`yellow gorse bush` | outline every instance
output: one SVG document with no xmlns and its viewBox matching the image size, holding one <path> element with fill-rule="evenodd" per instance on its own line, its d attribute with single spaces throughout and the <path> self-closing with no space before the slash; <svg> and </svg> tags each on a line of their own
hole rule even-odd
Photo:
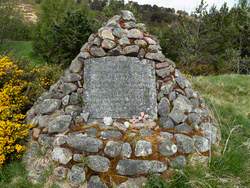
<svg viewBox="0 0 250 188">
<path fill-rule="evenodd" d="M 6 160 L 10 159 L 19 158 L 25 149 L 25 146 L 21 144 L 23 139 L 28 136 L 31 126 L 23 123 L 25 116 L 23 113 L 24 108 L 25 108 L 29 101 L 28 97 L 23 94 L 28 82 L 21 79 L 23 74 L 23 70 L 19 69 L 8 57 L 4 56 L 5 57 L 0 57 L 0 165 L 2 165 Z"/>
</svg>

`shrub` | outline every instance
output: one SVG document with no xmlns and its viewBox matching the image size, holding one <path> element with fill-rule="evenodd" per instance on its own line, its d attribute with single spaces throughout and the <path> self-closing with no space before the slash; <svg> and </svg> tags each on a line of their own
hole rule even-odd
<svg viewBox="0 0 250 188">
<path fill-rule="evenodd" d="M 81 45 L 87 41 L 88 37 L 92 32 L 91 25 L 88 17 L 88 13 L 87 9 L 77 7 L 75 3 L 71 0 L 70 1 L 60 0 L 59 1 L 45 0 L 42 4 L 41 14 L 39 22 L 35 32 L 34 46 L 34 50 L 44 58 L 47 62 L 60 63 L 69 63 L 76 55 L 80 51 Z"/>
<path fill-rule="evenodd" d="M 44 91 L 49 88 L 52 83 L 56 81 L 61 73 L 60 67 L 51 65 L 45 65 L 37 67 L 33 67 L 26 61 L 21 61 L 21 60 L 13 62 L 8 56 L 0 57 L 0 165 L 2 165 L 5 161 L 15 159 L 21 157 L 23 152 L 25 151 L 24 140 L 28 135 L 31 125 L 24 124 L 25 115 L 26 111 L 32 104 L 40 95 Z"/>
<path fill-rule="evenodd" d="M 0 0 L 0 26 L 1 24 L 0 31 L 0 43 L 4 41 L 5 40 L 25 40 L 30 39 L 32 26 L 28 25 L 30 24 L 25 23 L 23 16 L 20 12 L 16 7 L 17 3 L 16 0 L 10 0 L 6 1 L 4 0 Z"/>
<path fill-rule="evenodd" d="M 8 57 L 2 57 L 0 60 L 0 81 L 1 85 L 0 90 L 0 165 L 2 165 L 6 160 L 11 159 L 19 158 L 24 150 L 25 150 L 25 146 L 21 144 L 22 139 L 28 136 L 30 126 L 23 123 L 25 116 L 22 112 L 28 103 L 29 100 L 28 97 L 23 94 L 23 92 L 27 86 L 27 82 L 19 78 L 23 75 L 23 71 L 18 68 Z"/>
</svg>

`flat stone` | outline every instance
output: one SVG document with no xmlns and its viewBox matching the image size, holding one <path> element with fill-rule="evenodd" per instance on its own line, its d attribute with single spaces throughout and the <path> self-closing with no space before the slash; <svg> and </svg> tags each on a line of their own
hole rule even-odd
<svg viewBox="0 0 250 188">
<path fill-rule="evenodd" d="M 84 89 L 85 87 L 84 100 L 90 113 L 90 119 L 102 119 L 103 117 L 122 118 L 130 118 L 134 115 L 144 111 L 147 114 L 155 120 L 157 116 L 156 85 L 154 66 L 154 62 L 147 60 L 142 61 L 135 57 L 115 56 L 108 57 L 89 59 L 85 61 L 84 68 Z"/>
<path fill-rule="evenodd" d="M 66 178 L 67 176 L 68 170 L 69 169 L 62 166 L 59 166 L 55 168 L 53 172 L 54 176 L 56 176 L 57 179 L 62 180 Z"/>
<path fill-rule="evenodd" d="M 106 53 L 102 48 L 98 47 L 94 47 L 96 46 L 92 47 L 91 47 L 90 51 L 91 55 L 93 55 L 95 57 L 102 57 L 106 55 Z"/>
<path fill-rule="evenodd" d="M 103 148 L 103 144 L 101 140 L 94 138 L 86 136 L 85 136 L 82 134 L 76 134 L 74 135 L 70 135 L 67 142 L 69 146 L 74 148 L 80 151 L 90 152 L 92 153 L 96 153 L 101 149 Z"/>
<path fill-rule="evenodd" d="M 193 132 L 193 128 L 185 123 L 183 123 L 179 125 L 175 127 L 175 128 L 178 133 L 182 133 L 189 134 Z"/>
<path fill-rule="evenodd" d="M 62 78 L 64 82 L 75 82 L 81 80 L 82 78 L 79 74 L 75 73 L 69 73 L 67 74 Z"/>
<path fill-rule="evenodd" d="M 72 83 L 63 83 L 61 87 L 61 89 L 64 95 L 67 95 L 77 90 L 78 87 L 76 85 Z"/>
<path fill-rule="evenodd" d="M 159 45 L 149 45 L 147 49 L 148 49 L 148 52 L 152 53 L 156 53 L 160 52 L 161 49 Z"/>
<path fill-rule="evenodd" d="M 143 34 L 140 30 L 136 29 L 132 29 L 128 31 L 127 37 L 129 38 L 138 39 L 142 39 L 143 38 Z"/>
<path fill-rule="evenodd" d="M 52 158 L 53 160 L 65 165 L 69 163 L 69 162 L 72 158 L 72 152 L 68 149 L 59 147 L 55 147 L 52 152 Z"/>
<path fill-rule="evenodd" d="M 121 13 L 121 15 L 124 20 L 131 21 L 136 21 L 135 17 L 134 17 L 133 13 L 127 10 L 122 10 Z"/>
<path fill-rule="evenodd" d="M 74 73 L 79 73 L 82 69 L 83 65 L 81 61 L 78 60 L 78 55 L 72 62 L 69 68 L 70 71 Z"/>
<path fill-rule="evenodd" d="M 166 156 L 170 156 L 174 155 L 177 151 L 177 147 L 172 141 L 165 139 L 164 142 L 160 143 L 159 146 L 159 152 L 162 154 L 160 155 Z"/>
<path fill-rule="evenodd" d="M 185 156 L 177 156 L 176 158 L 170 161 L 170 166 L 173 168 L 177 169 L 181 169 L 185 167 L 187 162 Z"/>
<path fill-rule="evenodd" d="M 157 75 L 158 76 L 162 78 L 166 78 L 167 76 L 171 75 L 171 69 L 168 67 L 164 67 L 166 68 L 156 69 L 156 73 Z"/>
<path fill-rule="evenodd" d="M 147 182 L 147 178 L 145 177 L 139 177 L 137 178 L 130 178 L 126 181 L 120 184 L 120 186 L 119 184 L 117 188 L 140 188 L 144 187 L 145 183 Z"/>
<path fill-rule="evenodd" d="M 134 43 L 138 46 L 143 48 L 147 46 L 147 42 L 146 41 L 141 39 L 142 40 L 135 40 Z"/>
<path fill-rule="evenodd" d="M 148 53 L 144 56 L 148 59 L 153 60 L 161 62 L 164 62 L 166 60 L 165 56 L 161 53 Z"/>
<path fill-rule="evenodd" d="M 120 15 L 116 15 L 114 16 L 108 20 L 108 23 L 107 21 L 106 27 L 117 27 L 118 25 L 119 19 L 120 21 L 121 17 Z"/>
<path fill-rule="evenodd" d="M 145 156 L 143 157 L 148 156 L 152 154 L 152 144 L 149 142 L 144 140 L 140 140 L 138 141 L 137 141 L 135 149 L 135 155 L 138 157 L 143 156 Z"/>
<path fill-rule="evenodd" d="M 200 152 L 203 153 L 201 152 L 206 152 L 210 150 L 211 149 L 210 144 L 208 139 L 200 136 L 193 136 L 194 144 L 195 148 Z"/>
<path fill-rule="evenodd" d="M 186 153 L 191 153 L 195 151 L 193 139 L 188 136 L 181 134 L 175 134 L 178 150 L 179 152 Z"/>
<path fill-rule="evenodd" d="M 78 60 L 82 63 L 85 61 L 83 60 L 90 58 L 91 56 L 89 52 L 85 51 L 86 52 L 80 52 L 78 58 Z"/>
<path fill-rule="evenodd" d="M 161 63 L 158 63 L 155 65 L 156 69 L 160 69 L 165 68 L 169 66 L 169 64 L 165 62 Z"/>
<path fill-rule="evenodd" d="M 48 128 L 48 132 L 51 133 L 60 133 L 64 132 L 68 130 L 72 120 L 72 117 L 69 115 L 62 115 L 55 117 L 50 123 L 49 121 Z"/>
<path fill-rule="evenodd" d="M 121 46 L 131 45 L 130 44 L 130 40 L 126 37 L 121 37 L 123 38 L 119 39 L 119 41 L 118 41 Z"/>
<path fill-rule="evenodd" d="M 122 146 L 121 152 L 121 156 L 124 158 L 130 158 L 132 153 L 132 149 L 130 144 L 128 143 L 123 143 Z"/>
<path fill-rule="evenodd" d="M 158 113 L 160 116 L 161 117 L 165 117 L 169 114 L 170 110 L 170 103 L 168 99 L 164 97 L 165 98 L 162 98 L 158 105 Z"/>
<path fill-rule="evenodd" d="M 141 137 L 147 137 L 152 135 L 152 130 L 150 129 L 140 129 L 139 132 Z"/>
<path fill-rule="evenodd" d="M 39 128 L 43 128 L 48 127 L 48 126 L 49 121 L 51 121 L 51 116 L 47 115 L 42 115 L 44 116 L 39 116 L 38 119 L 38 126 Z"/>
<path fill-rule="evenodd" d="M 190 113 L 192 111 L 192 107 L 193 107 L 190 101 L 185 97 L 181 95 L 175 100 L 174 100 L 173 104 L 174 106 L 170 114 L 169 115 L 176 123 L 180 123 L 185 121 L 187 117 L 185 114 L 186 113 Z"/>
<path fill-rule="evenodd" d="M 79 185 L 83 183 L 86 179 L 86 174 L 84 168 L 80 166 L 75 165 L 74 164 L 68 174 L 68 179 L 71 184 L 75 185 Z"/>
<path fill-rule="evenodd" d="M 102 43 L 102 48 L 107 49 L 113 49 L 116 45 L 117 44 L 113 41 L 108 39 L 104 39 Z"/>
<path fill-rule="evenodd" d="M 91 176 L 88 182 L 87 188 L 108 188 L 106 184 L 102 182 L 99 176 Z"/>
<path fill-rule="evenodd" d="M 109 159 L 98 155 L 92 155 L 87 157 L 87 166 L 92 170 L 96 172 L 106 172 L 108 171 L 110 166 L 110 162 Z"/>
<path fill-rule="evenodd" d="M 104 152 L 104 153 L 110 157 L 114 158 L 115 157 L 119 156 L 121 152 L 122 147 L 122 143 L 113 141 L 108 141 L 105 147 Z"/>
<path fill-rule="evenodd" d="M 108 51 L 108 55 L 113 56 L 118 56 L 123 54 L 123 48 L 122 50 L 121 46 L 118 46 Z"/>
<path fill-rule="evenodd" d="M 152 160 L 153 161 L 141 160 L 131 160 L 127 159 L 129 160 L 120 160 L 117 165 L 116 168 L 118 174 L 128 176 L 142 175 L 152 173 L 159 173 L 164 172 L 167 168 L 167 167 L 163 162 Z"/>
<path fill-rule="evenodd" d="M 117 130 L 105 130 L 107 131 L 102 131 L 101 134 L 101 138 L 104 139 L 120 139 L 122 136 L 121 132 Z"/>
<path fill-rule="evenodd" d="M 155 42 L 152 38 L 148 37 L 144 37 L 144 41 L 145 39 L 149 45 L 156 45 L 157 44 L 156 41 Z"/>
<path fill-rule="evenodd" d="M 160 136 L 161 140 L 169 140 L 173 139 L 173 134 L 168 132 L 160 132 Z"/>
<path fill-rule="evenodd" d="M 92 127 L 93 128 L 90 128 L 86 129 L 85 134 L 90 137 L 96 137 L 97 133 L 97 129 Z"/>
<path fill-rule="evenodd" d="M 125 30 L 121 28 L 118 27 L 113 30 L 113 35 L 116 36 L 116 37 L 122 39 L 120 38 L 126 37 L 127 39 L 126 34 L 127 36 L 127 30 Z"/>
<path fill-rule="evenodd" d="M 200 127 L 202 130 L 205 136 L 208 140 L 210 140 L 211 143 L 214 144 L 218 141 L 217 137 L 218 131 L 217 127 L 216 127 L 210 123 L 202 123 L 200 126 Z"/>
<path fill-rule="evenodd" d="M 185 78 L 181 76 L 182 77 L 176 77 L 175 79 L 179 86 L 183 89 L 187 87 L 191 87 L 191 83 Z"/>
<path fill-rule="evenodd" d="M 38 143 L 42 146 L 47 148 L 51 148 L 53 143 L 54 138 L 49 136 L 47 135 L 49 134 L 40 134 L 38 139 Z"/>
<path fill-rule="evenodd" d="M 103 39 L 107 39 L 114 40 L 115 38 L 112 33 L 112 31 L 107 29 L 103 29 L 100 33 L 100 37 Z"/>
<path fill-rule="evenodd" d="M 45 99 L 44 101 L 39 104 L 35 107 L 37 113 L 40 114 L 48 114 L 53 112 L 60 108 L 61 104 L 61 100 L 55 99 Z"/>
<path fill-rule="evenodd" d="M 79 114 L 80 114 L 81 110 L 82 112 L 82 107 L 81 106 L 73 105 L 68 105 L 65 109 L 65 113 L 70 115 Z"/>
<path fill-rule="evenodd" d="M 130 45 L 132 46 L 127 46 L 123 49 L 123 53 L 126 55 L 134 56 L 138 56 L 137 55 L 139 51 L 139 46 L 135 45 Z"/>
</svg>

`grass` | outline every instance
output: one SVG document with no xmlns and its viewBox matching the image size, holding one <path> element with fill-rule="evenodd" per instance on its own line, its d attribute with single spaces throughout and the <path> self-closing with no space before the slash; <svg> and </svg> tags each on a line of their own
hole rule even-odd
<svg viewBox="0 0 250 188">
<path fill-rule="evenodd" d="M 32 48 L 32 42 L 30 41 L 9 41 L 2 44 L 0 44 L 0 54 L 7 54 L 17 59 L 21 59 L 26 60 L 30 62 L 35 65 L 39 65 L 44 63 L 44 61 L 35 54 Z"/>
<path fill-rule="evenodd" d="M 196 77 L 191 80 L 196 91 L 197 89 L 205 99 L 207 103 L 214 112 L 217 117 L 221 129 L 222 137 L 221 145 L 222 151 L 225 150 L 224 154 L 212 158 L 211 162 L 207 168 L 203 167 L 186 167 L 184 170 L 176 171 L 171 179 L 166 182 L 167 184 L 163 186 L 162 180 L 156 177 L 149 179 L 147 185 L 151 185 L 152 188 L 200 188 L 232 188 L 236 187 L 243 188 L 250 188 L 250 108 L 250 76 L 238 75 L 221 75 L 219 76 Z M 228 139 L 228 143 L 225 149 L 225 144 Z"/>
</svg>

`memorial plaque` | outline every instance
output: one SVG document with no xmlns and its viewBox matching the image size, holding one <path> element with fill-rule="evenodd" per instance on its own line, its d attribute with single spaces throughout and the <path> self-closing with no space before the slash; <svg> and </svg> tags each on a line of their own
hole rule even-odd
<svg viewBox="0 0 250 188">
<path fill-rule="evenodd" d="M 116 56 L 108 56 L 110 57 L 96 58 L 86 60 L 84 64 L 84 74 L 85 102 L 90 113 L 90 119 L 97 119 L 105 117 L 120 118 L 130 118 L 134 115 L 138 115 L 142 112 L 145 112 L 153 118 L 157 117 L 156 81 L 155 75 L 154 62 L 150 60 L 140 60 L 134 57 Z"/>
</svg>

